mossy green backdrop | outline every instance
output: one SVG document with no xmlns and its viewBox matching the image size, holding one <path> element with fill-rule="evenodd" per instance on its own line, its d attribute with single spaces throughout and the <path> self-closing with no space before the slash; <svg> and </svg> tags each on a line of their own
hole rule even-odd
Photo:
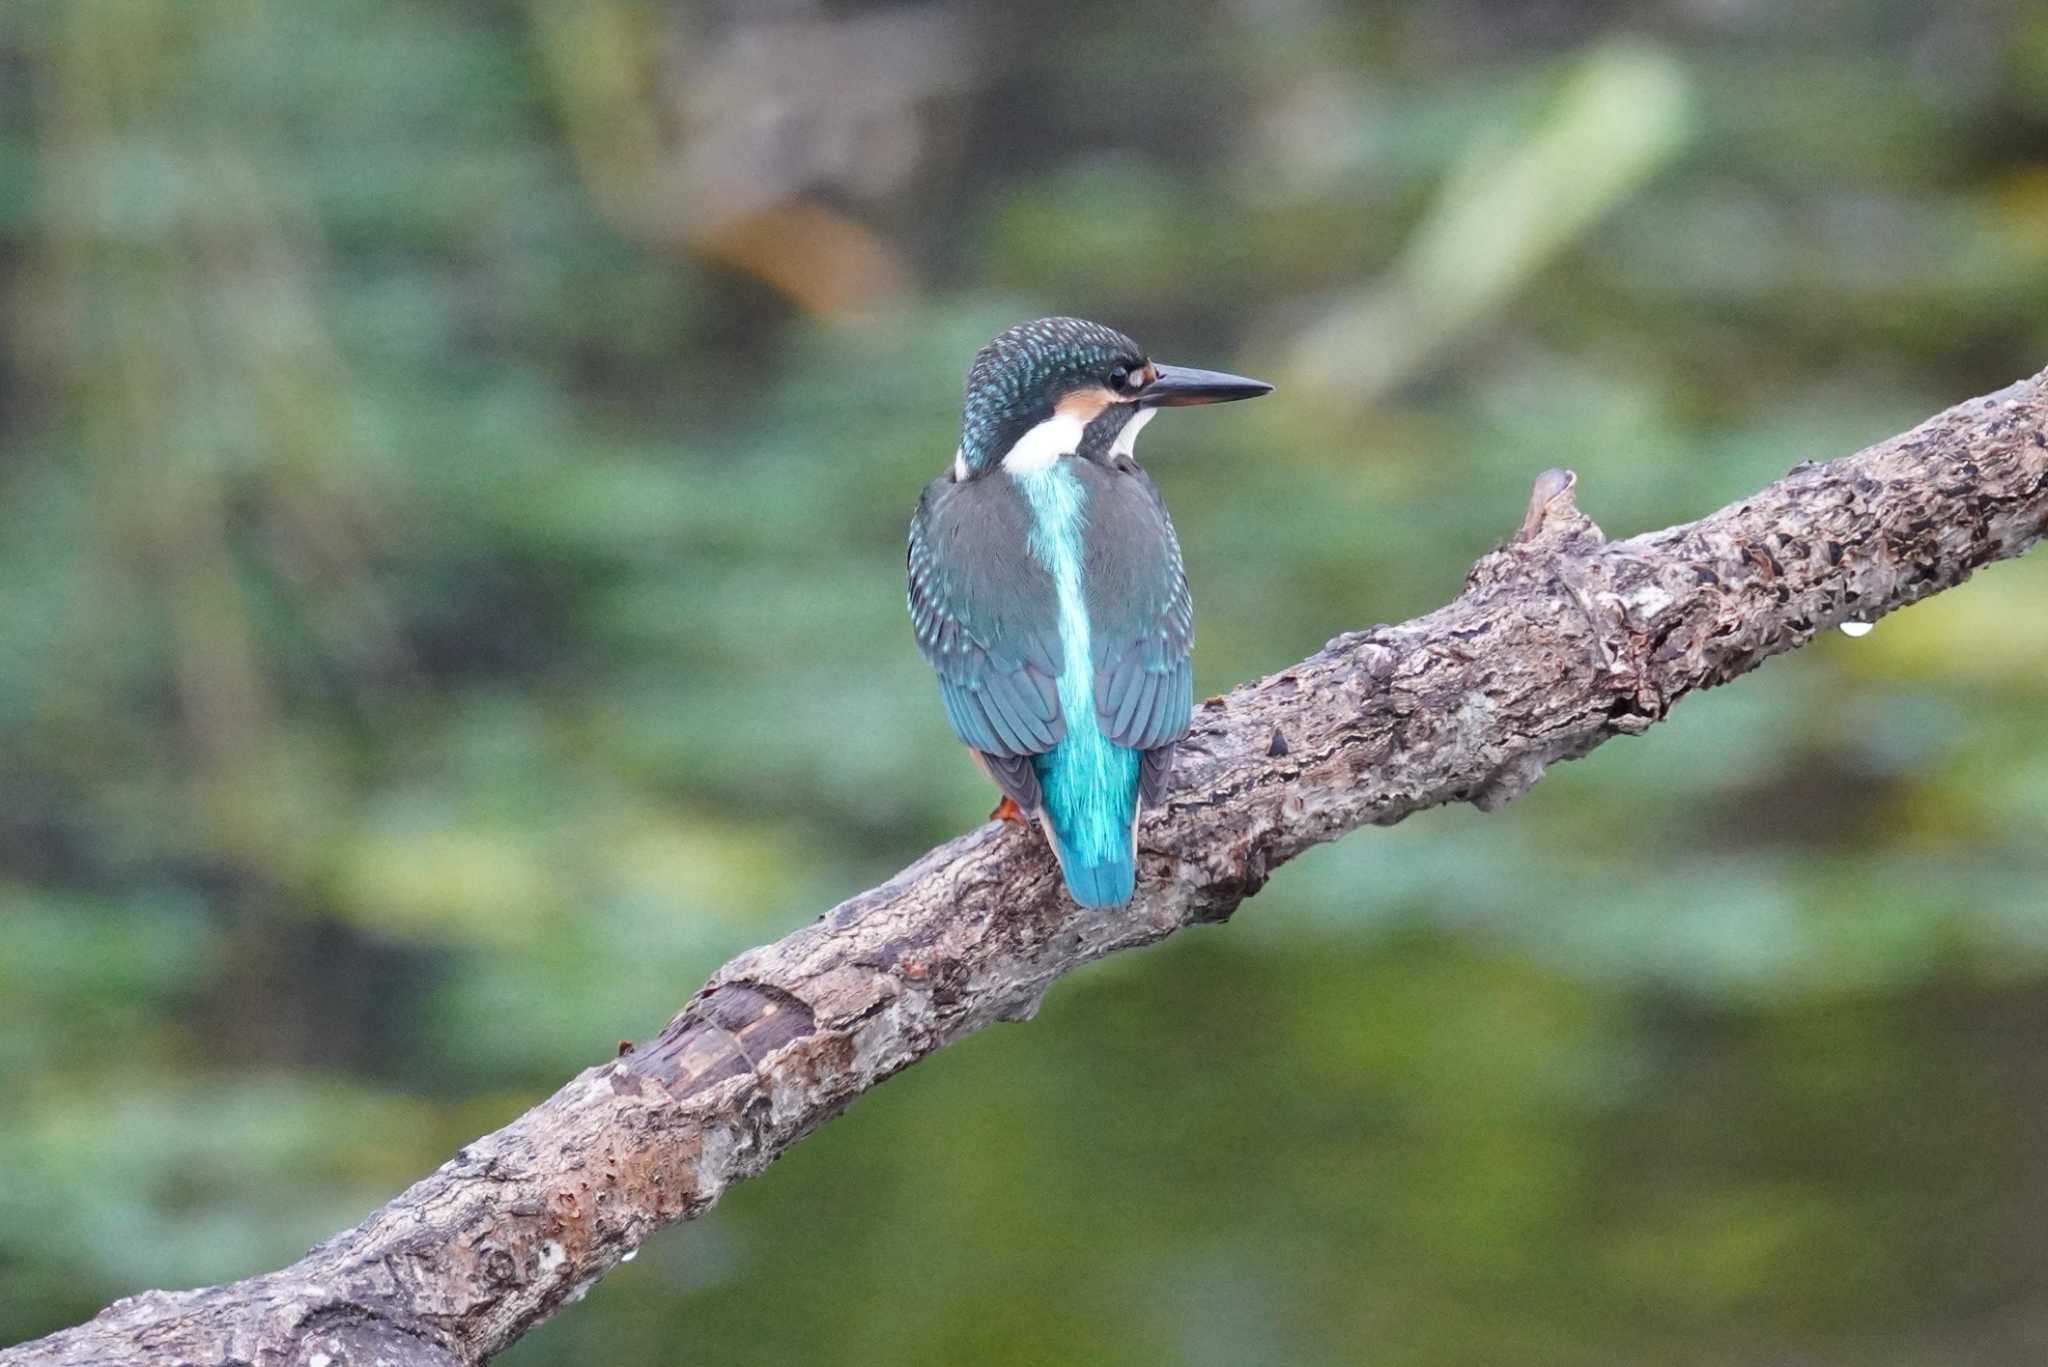
<svg viewBox="0 0 2048 1367">
<path fill-rule="evenodd" d="M 134 1290 L 226 1280 L 282 1264 L 667 1015 L 729 954 L 792 929 L 984 815 L 993 795 L 952 743 L 903 611 L 903 529 L 918 487 L 949 460 L 966 358 L 1001 325 L 1058 310 L 1114 322 L 1170 358 L 1275 380 L 1271 400 L 1155 424 L 1144 452 L 1176 515 L 1197 602 L 1201 693 L 1290 664 L 1336 632 L 1431 609 L 1517 520 L 1534 474 L 1564 464 L 1610 535 L 1682 521 L 2048 364 L 2048 10 L 2014 0 L 1777 5 L 1731 0 L 949 6 L 15 0 L 0 21 L 0 1343 L 53 1331 Z M 1233 922 L 1075 975 L 1028 1026 L 1001 1026 L 892 1081 L 692 1227 L 667 1233 L 507 1357 L 507 1363 L 1988 1364 L 2035 1360 L 2048 1314 L 2048 556 L 2036 556 L 1847 638 L 1836 634 L 1549 778 L 1504 813 L 1433 812 L 1289 865 Z"/>
</svg>

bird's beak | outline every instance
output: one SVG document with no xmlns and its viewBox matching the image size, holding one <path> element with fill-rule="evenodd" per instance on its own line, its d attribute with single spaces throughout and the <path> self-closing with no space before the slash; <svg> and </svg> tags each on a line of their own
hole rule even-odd
<svg viewBox="0 0 2048 1367">
<path fill-rule="evenodd" d="M 1184 406 L 1225 402 L 1257 397 L 1269 393 L 1273 386 L 1263 381 L 1212 371 L 1160 364 L 1154 366 L 1157 377 L 1136 394 L 1136 401 L 1142 407 Z"/>
</svg>

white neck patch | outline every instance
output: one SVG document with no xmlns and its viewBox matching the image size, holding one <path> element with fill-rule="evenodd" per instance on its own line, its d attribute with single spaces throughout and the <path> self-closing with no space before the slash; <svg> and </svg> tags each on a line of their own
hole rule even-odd
<svg viewBox="0 0 2048 1367">
<path fill-rule="evenodd" d="M 1141 407 L 1126 422 L 1111 447 L 1112 457 L 1134 458 L 1134 448 L 1138 435 L 1157 412 L 1157 408 Z"/>
<path fill-rule="evenodd" d="M 1035 473 L 1051 467 L 1060 457 L 1072 454 L 1080 444 L 1086 424 L 1078 413 L 1056 411 L 1052 416 L 1043 420 L 1019 438 L 1002 459 L 1003 468 L 1012 475 Z"/>
</svg>

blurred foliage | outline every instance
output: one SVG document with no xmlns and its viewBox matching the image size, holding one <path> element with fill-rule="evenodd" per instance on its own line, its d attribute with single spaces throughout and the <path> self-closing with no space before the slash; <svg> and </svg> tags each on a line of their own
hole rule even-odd
<svg viewBox="0 0 2048 1367">
<path fill-rule="evenodd" d="M 1206 692 L 1291 662 L 1339 629 L 1426 611 L 1514 521 L 1533 473 L 1566 464 L 1611 534 L 1684 520 L 2048 362 L 2048 12 L 2016 0 L 1775 6 L 1742 0 L 1527 4 L 721 5 L 15 1 L 0 17 L 0 1342 L 49 1331 L 135 1289 L 227 1279 L 282 1263 L 665 1015 L 729 953 L 787 930 L 981 816 L 992 796 L 951 742 L 902 616 L 902 530 L 918 487 L 949 458 L 965 359 L 998 326 L 1051 310 L 1104 317 L 1177 359 L 1275 379 L 1272 401 L 1155 427 L 1146 444 L 1189 553 Z M 1029 1028 L 980 1037 L 894 1082 L 688 1232 L 667 1235 L 507 1360 L 901 1363 L 1991 1363 L 2033 1359 L 2048 1325 L 2041 1145 L 2048 1092 L 2048 559 L 2035 559 L 1786 661 L 1552 777 L 1508 813 L 1443 812 L 1356 837 L 1292 865 L 1233 925 L 1079 975 Z"/>
</svg>

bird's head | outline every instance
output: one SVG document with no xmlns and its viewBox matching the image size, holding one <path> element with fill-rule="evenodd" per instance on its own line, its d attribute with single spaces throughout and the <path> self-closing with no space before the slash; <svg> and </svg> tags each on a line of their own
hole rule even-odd
<svg viewBox="0 0 2048 1367">
<path fill-rule="evenodd" d="M 1254 379 L 1152 362 L 1131 338 L 1106 326 L 1074 318 L 1050 317 L 1010 327 L 978 351 L 968 373 L 960 448 L 954 466 L 955 480 L 971 479 L 1000 468 L 1020 474 L 1045 468 L 1065 455 L 1102 459 L 1117 454 L 1128 456 L 1138 431 L 1156 408 L 1232 401 L 1266 394 L 1272 386 Z"/>
</svg>

